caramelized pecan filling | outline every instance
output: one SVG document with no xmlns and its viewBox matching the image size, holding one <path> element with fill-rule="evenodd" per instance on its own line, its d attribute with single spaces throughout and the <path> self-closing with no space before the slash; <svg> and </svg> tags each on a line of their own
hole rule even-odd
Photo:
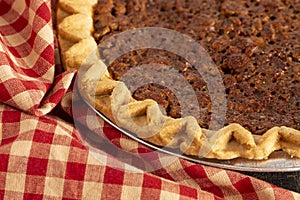
<svg viewBox="0 0 300 200">
<path fill-rule="evenodd" d="M 163 0 L 100 0 L 94 8 L 94 25 L 95 29 L 94 38 L 99 43 L 114 34 L 135 28 L 148 27 L 162 27 L 172 29 L 191 36 L 203 47 L 207 50 L 221 73 L 226 90 L 227 104 L 226 124 L 237 122 L 255 134 L 261 134 L 274 126 L 287 126 L 300 130 L 300 2 L 286 0 L 258 1 L 239 1 L 231 0 L 219 1 L 209 0 L 205 1 L 183 0 L 170 1 Z M 126 53 L 109 65 L 109 71 L 114 79 L 119 80 L 132 68 L 145 64 L 150 64 L 156 71 L 163 64 L 182 74 L 193 88 L 197 97 L 200 109 L 194 109 L 193 104 L 189 109 L 192 115 L 196 117 L 201 127 L 207 128 L 210 121 L 211 107 L 211 100 L 205 83 L 196 69 L 183 58 L 169 52 L 152 49 L 143 49 Z M 126 79 L 127 84 L 132 91 L 134 99 L 141 100 L 148 98 L 154 99 L 166 110 L 167 114 L 175 118 L 181 117 L 181 110 L 180 103 L 175 94 L 168 88 L 155 82 L 140 86 L 130 88 L 133 83 L 130 79 Z M 152 76 L 145 74 L 144 79 L 151 83 Z M 168 70 L 161 70 L 167 74 Z"/>
</svg>

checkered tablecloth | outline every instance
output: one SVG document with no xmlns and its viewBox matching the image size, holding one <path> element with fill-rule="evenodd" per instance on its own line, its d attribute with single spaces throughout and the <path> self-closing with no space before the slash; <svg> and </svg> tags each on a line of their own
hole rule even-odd
<svg viewBox="0 0 300 200">
<path fill-rule="evenodd" d="M 50 0 L 31 0 L 19 1 L 1 0 L 0 5 L 0 171 L 0 199 L 252 199 L 300 199 L 299 194 L 238 173 L 192 163 L 178 158 L 168 165 L 147 172 L 143 171 L 146 164 L 140 161 L 147 158 L 145 152 L 152 152 L 152 150 L 130 139 L 108 125 L 100 121 L 101 126 L 96 126 L 91 121 L 92 112 L 86 105 L 79 103 L 76 124 L 80 124 L 80 128 L 74 124 L 72 117 L 72 107 L 71 100 L 76 72 L 62 72 L 61 65 L 55 63 L 57 48 L 52 19 L 52 6 Z M 96 150 L 83 144 L 82 133 L 96 133 L 100 130 L 108 142 L 99 143 Z M 154 152 L 150 159 L 153 165 L 160 165 L 165 156 Z M 123 153 L 131 158 L 130 162 L 119 160 L 122 148 Z M 116 151 L 106 152 L 108 143 L 116 147 Z M 80 99 L 72 99 L 76 103 Z"/>
</svg>

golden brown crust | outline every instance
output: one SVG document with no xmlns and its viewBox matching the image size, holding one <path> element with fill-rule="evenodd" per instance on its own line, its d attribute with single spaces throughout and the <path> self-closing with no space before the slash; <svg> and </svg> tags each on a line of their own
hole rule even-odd
<svg viewBox="0 0 300 200">
<path fill-rule="evenodd" d="M 299 144 L 300 131 L 286 127 L 274 127 L 262 135 L 254 135 L 239 124 L 231 124 L 212 134 L 212 137 L 206 137 L 207 130 L 201 129 L 193 117 L 174 119 L 163 115 L 155 101 L 151 100 L 137 101 L 132 99 L 131 94 L 125 84 L 111 79 L 104 64 L 100 61 L 88 69 L 79 85 L 81 92 L 90 103 L 95 104 L 95 107 L 102 112 L 116 124 L 137 134 L 137 136 L 157 145 L 179 148 L 188 155 L 199 155 L 207 158 L 230 159 L 241 157 L 251 159 L 266 159 L 273 152 L 280 149 L 288 153 L 289 155 L 299 157 L 300 143 Z"/>
<path fill-rule="evenodd" d="M 129 90 L 123 82 L 113 80 L 110 76 L 104 64 L 97 57 L 96 51 L 97 45 L 91 34 L 93 30 L 92 17 L 92 6 L 98 1 L 92 0 L 88 1 L 64 0 L 60 0 L 58 4 L 57 16 L 59 39 L 63 62 L 65 69 L 77 69 L 87 62 L 90 67 L 79 82 L 78 86 L 82 96 L 106 116 L 119 126 L 127 129 L 137 134 L 137 136 L 157 145 L 175 148 L 180 148 L 185 154 L 192 155 L 199 155 L 207 158 L 230 159 L 241 157 L 251 159 L 266 159 L 273 152 L 277 150 L 283 150 L 291 156 L 300 157 L 300 131 L 286 127 L 274 127 L 260 136 L 254 135 L 239 124 L 231 124 L 213 133 L 208 134 L 208 130 L 202 129 L 197 123 L 196 119 L 192 117 L 187 117 L 178 119 L 174 119 L 163 114 L 155 101 L 151 100 L 137 101 L 133 99 Z M 90 60 L 86 61 L 88 55 Z"/>
<path fill-rule="evenodd" d="M 73 45 L 68 49 L 64 52 L 62 52 L 62 56 L 64 61 L 64 64 L 70 68 L 79 69 L 82 64 L 83 63 L 84 63 L 86 58 L 95 50 L 95 45 L 94 47 L 95 40 L 94 42 L 93 38 L 85 38 L 87 39 L 83 39 Z"/>
<path fill-rule="evenodd" d="M 70 16 L 64 18 L 58 26 L 58 30 L 61 37 L 65 38 L 72 42 L 78 42 L 83 39 L 85 39 L 91 36 L 91 31 L 90 27 L 93 25 L 93 21 L 91 17 L 84 14 L 74 14 Z"/>
<path fill-rule="evenodd" d="M 96 54 L 97 45 L 91 34 L 92 34 L 93 30 L 93 23 L 92 14 L 93 6 L 98 0 L 60 0 L 58 3 L 56 14 L 59 44 L 62 56 L 63 67 L 67 70 L 74 69 L 78 69 L 84 62 L 88 55 Z M 95 55 L 93 59 L 98 56 Z"/>
<path fill-rule="evenodd" d="M 80 13 L 90 15 L 92 15 L 93 10 L 92 9 L 91 5 L 93 5 L 98 2 L 96 1 L 98 0 L 60 0 L 59 2 L 60 8 L 71 13 Z"/>
</svg>

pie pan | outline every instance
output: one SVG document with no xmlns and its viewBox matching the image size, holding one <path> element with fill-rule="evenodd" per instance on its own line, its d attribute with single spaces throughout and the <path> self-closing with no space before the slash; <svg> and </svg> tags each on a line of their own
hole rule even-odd
<svg viewBox="0 0 300 200">
<path fill-rule="evenodd" d="M 161 152 L 161 153 L 185 159 L 192 162 L 215 167 L 239 171 L 260 172 L 285 172 L 300 171 L 300 158 L 294 157 L 283 151 L 276 151 L 272 152 L 269 156 L 264 159 L 249 159 L 240 157 L 232 159 L 222 159 L 206 158 L 198 156 L 194 156 L 185 154 L 181 151 L 179 147 L 175 148 L 171 148 L 163 146 L 156 145 L 139 137 L 134 131 L 131 131 L 122 126 L 118 125 L 113 121 L 105 114 L 97 109 L 97 106 L 93 100 L 89 99 L 91 91 L 80 88 L 83 84 L 84 81 L 81 79 L 87 79 L 90 83 L 90 78 L 92 79 L 96 77 L 99 78 L 97 74 L 99 72 L 94 72 L 93 68 L 97 70 L 101 68 L 95 66 L 104 64 L 102 62 L 97 61 L 98 63 L 89 68 L 81 68 L 78 73 L 78 78 L 75 84 L 79 88 L 77 93 L 81 96 L 83 100 L 93 112 L 95 118 L 100 118 L 108 124 L 123 134 L 139 143 L 144 145 L 155 151 Z M 100 143 L 98 147 L 96 140 L 107 140 L 97 133 L 89 132 L 82 132 L 81 138 L 84 140 L 85 144 L 89 146 L 92 152 L 94 148 L 101 148 Z M 92 83 L 90 89 L 95 90 Z M 109 140 L 105 142 L 112 143 Z M 94 151 L 96 153 L 98 151 Z M 74 114 L 74 107 L 73 112 Z"/>
<path fill-rule="evenodd" d="M 159 147 L 139 138 L 133 133 L 125 129 L 118 126 L 103 114 L 93 107 L 94 106 L 87 101 L 84 101 L 95 114 L 102 119 L 111 126 L 130 138 L 148 147 L 153 150 L 166 154 L 184 159 L 192 162 L 214 167 L 238 171 L 257 172 L 287 172 L 300 171 L 300 158 L 292 158 L 287 154 L 281 151 L 274 152 L 270 155 L 268 159 L 264 160 L 251 160 L 242 158 L 238 158 L 230 160 L 207 159 L 194 156 L 190 156 L 180 153 L 174 149 L 168 148 L 163 148 Z M 85 141 L 88 146 L 93 146 L 97 149 L 92 143 L 95 137 L 102 137 L 96 134 L 87 132 L 83 132 L 81 136 Z M 97 151 L 94 152 L 97 153 Z"/>
<path fill-rule="evenodd" d="M 207 129 L 201 129 L 194 118 L 188 117 L 177 119 L 165 116 L 160 110 L 156 102 L 152 100 L 137 101 L 131 97 L 130 92 L 124 83 L 112 79 L 109 74 L 106 67 L 101 64 L 98 58 L 99 54 L 93 52 L 96 47 L 96 44 L 91 34 L 93 31 L 91 7 L 95 2 L 90 2 L 86 9 L 82 9 L 82 4 L 66 1 L 60 1 L 60 5 L 57 11 L 58 27 L 58 37 L 62 53 L 62 58 L 63 64 L 66 69 L 77 69 L 82 66 L 84 61 L 88 55 L 92 54 L 91 64 L 96 66 L 85 76 L 83 83 L 78 84 L 80 93 L 97 114 L 113 126 L 130 137 L 150 147 L 171 154 L 176 155 L 195 162 L 202 161 L 199 163 L 233 169 L 229 166 L 238 166 L 239 170 L 252 171 L 287 171 L 292 171 L 299 170 L 299 159 L 289 157 L 300 157 L 299 145 L 300 131 L 284 126 L 271 128 L 261 136 L 253 135 L 246 129 L 238 124 L 234 123 L 217 130 L 216 134 L 210 134 Z M 179 149 L 187 155 L 194 155 L 192 156 L 183 156 L 169 149 L 163 148 L 159 148 L 147 142 L 160 146 L 167 146 L 172 142 L 172 148 Z M 205 155 L 205 159 L 194 158 L 204 149 L 204 151 L 209 148 L 209 152 Z M 150 131 L 156 134 L 144 136 Z M 256 163 L 249 166 L 244 163 Z M 145 138 L 146 142 L 137 138 Z M 209 68 L 209 62 L 205 65 Z M 215 158 L 220 159 L 215 162 Z"/>
</svg>

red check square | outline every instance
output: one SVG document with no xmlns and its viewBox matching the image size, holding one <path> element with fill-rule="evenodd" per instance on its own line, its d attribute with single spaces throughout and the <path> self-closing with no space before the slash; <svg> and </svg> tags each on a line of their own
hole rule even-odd
<svg viewBox="0 0 300 200">
<path fill-rule="evenodd" d="M 28 161 L 27 170 L 27 174 L 30 175 L 46 176 L 48 161 L 47 159 L 43 159 L 31 157 L 29 157 Z"/>
<path fill-rule="evenodd" d="M 111 184 L 118 184 L 122 185 L 123 183 L 124 176 L 124 172 L 117 169 L 111 168 L 112 167 L 107 167 L 104 175 L 104 183 Z"/>
<path fill-rule="evenodd" d="M 162 186 L 162 184 L 161 179 L 159 179 L 155 177 L 153 177 L 147 174 L 145 174 L 144 177 L 142 186 L 145 188 L 153 188 L 158 189 L 160 190 Z"/>
<path fill-rule="evenodd" d="M 19 122 L 21 117 L 21 113 L 20 112 L 12 111 L 3 111 L 2 114 L 2 123 L 10 123 Z"/>
<path fill-rule="evenodd" d="M 5 172 L 7 171 L 8 165 L 9 155 L 5 154 L 0 154 L 0 172 Z"/>
<path fill-rule="evenodd" d="M 77 180 L 84 180 L 86 165 L 87 164 L 76 163 L 72 162 L 68 162 L 67 165 L 66 173 L 65 177 L 66 179 Z"/>
<path fill-rule="evenodd" d="M 52 144 L 52 139 L 53 141 L 54 134 L 52 133 L 47 132 L 36 129 L 34 134 L 33 141 L 37 142 L 42 143 Z"/>
<path fill-rule="evenodd" d="M 32 193 L 27 194 L 25 193 L 23 198 L 25 199 L 38 200 L 42 200 L 43 199 L 43 195 L 37 194 L 30 194 Z"/>
<path fill-rule="evenodd" d="M 193 188 L 185 186 L 186 185 L 182 185 L 178 186 L 180 187 L 180 195 L 187 196 L 185 197 L 197 198 L 197 190 Z"/>
</svg>

